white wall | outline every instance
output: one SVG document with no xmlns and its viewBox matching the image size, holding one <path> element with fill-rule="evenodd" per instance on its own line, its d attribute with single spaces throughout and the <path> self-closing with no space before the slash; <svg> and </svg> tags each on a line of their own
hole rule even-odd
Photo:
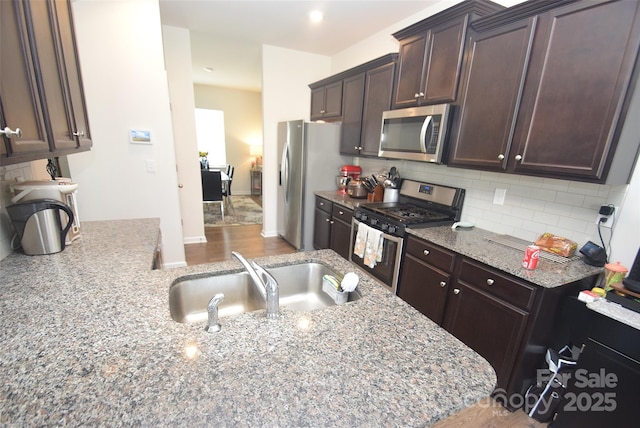
<svg viewBox="0 0 640 428">
<path fill-rule="evenodd" d="M 168 26 L 162 26 L 164 52 L 171 106 L 171 113 L 178 182 L 182 187 L 178 187 L 183 233 L 183 240 L 184 244 L 206 242 L 204 231 L 204 216 L 202 206 L 202 191 L 200 170 L 198 166 L 199 158 L 198 153 L 194 112 L 195 106 L 192 79 L 190 40 L 190 33 L 186 29 Z"/>
<path fill-rule="evenodd" d="M 164 62 L 158 0 L 142 0 L 134 2 L 90 1 L 73 2 L 73 7 L 79 55 L 94 147 L 90 152 L 69 156 L 69 164 L 73 180 L 79 183 L 79 210 L 82 221 L 151 217 L 160 217 L 163 242 L 163 256 L 166 267 L 181 266 L 185 263 L 169 98 Z M 128 143 L 128 132 L 132 129 L 150 130 L 153 141 L 152 145 L 137 145 Z M 147 164 L 156 171 L 148 171 Z"/>
<path fill-rule="evenodd" d="M 300 119 L 309 120 L 310 110 L 310 91 L 308 84 L 322 79 L 330 75 L 330 62 L 329 57 L 265 45 L 262 54 L 263 79 L 262 84 L 264 148 L 263 159 L 263 236 L 277 236 L 277 210 L 278 172 L 280 156 L 277 152 L 277 122 Z"/>
</svg>

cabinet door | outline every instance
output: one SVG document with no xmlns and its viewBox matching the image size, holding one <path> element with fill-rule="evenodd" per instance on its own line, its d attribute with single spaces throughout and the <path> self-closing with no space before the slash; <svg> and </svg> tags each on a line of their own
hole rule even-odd
<svg viewBox="0 0 640 428">
<path fill-rule="evenodd" d="M 59 29 L 55 20 L 52 1 L 29 0 L 25 6 L 30 9 L 32 21 L 32 32 L 34 37 L 41 73 L 43 97 L 46 104 L 45 114 L 51 129 L 52 144 L 54 149 L 72 149 L 78 146 L 73 135 L 74 129 L 70 113 L 71 103 L 67 90 L 68 86 L 64 61 L 60 56 L 60 36 Z"/>
<path fill-rule="evenodd" d="M 382 112 L 389 110 L 391 108 L 392 90 L 395 68 L 395 63 L 389 63 L 371 70 L 366 73 L 366 82 L 364 100 L 364 109 L 362 123 L 361 154 L 366 155 L 377 156 L 379 149 L 381 133 Z"/>
<path fill-rule="evenodd" d="M 324 211 L 320 209 L 316 208 L 315 210 L 314 223 L 314 249 L 326 249 L 330 248 L 331 230 L 331 214 Z"/>
<path fill-rule="evenodd" d="M 399 51 L 398 69 L 394 88 L 393 109 L 409 107 L 418 105 L 419 98 L 425 95 L 422 85 L 425 68 L 425 58 L 428 41 L 428 36 L 425 32 L 424 34 L 408 38 L 400 42 Z"/>
<path fill-rule="evenodd" d="M 365 73 L 361 73 L 353 77 L 344 79 L 343 84 L 343 97 L 341 134 L 340 149 L 340 153 L 347 155 L 355 155 L 360 154 L 364 90 L 365 86 Z"/>
<path fill-rule="evenodd" d="M 49 146 L 39 92 L 38 83 L 36 79 L 32 54 L 33 47 L 27 31 L 27 6 L 24 2 L 0 1 L 0 48 L 3 58 L 0 62 L 0 129 L 7 127 L 15 131 L 18 127 L 22 133 L 22 137 L 1 138 L 3 147 L 2 154 L 2 163 L 5 164 L 5 157 L 20 156 L 28 153 L 45 157 L 49 151 Z"/>
<path fill-rule="evenodd" d="M 454 101 L 456 97 L 463 55 L 463 49 L 468 19 L 468 14 L 431 30 L 429 48 L 426 56 L 427 60 L 426 81 L 423 86 L 425 95 L 420 100 L 420 104 L 430 104 Z"/>
<path fill-rule="evenodd" d="M 398 296 L 426 316 L 438 324 L 442 324 L 445 305 L 450 275 L 426 264 L 406 253 L 403 263 L 403 268 L 398 287 Z"/>
<path fill-rule="evenodd" d="M 310 119 L 315 120 L 322 119 L 324 110 L 324 87 L 322 87 L 311 90 L 311 106 Z"/>
<path fill-rule="evenodd" d="M 342 113 L 342 97 L 343 83 L 344 82 L 340 81 L 335 83 L 327 85 L 325 88 L 325 103 L 323 115 L 326 118 L 333 118 L 340 117 Z"/>
<path fill-rule="evenodd" d="M 335 218 L 334 217 L 331 224 L 330 241 L 330 248 L 339 254 L 339 255 L 348 260 L 349 256 L 349 252 L 351 231 L 351 225 Z"/>
<path fill-rule="evenodd" d="M 454 126 L 454 133 L 448 161 L 448 165 L 465 166 L 500 171 L 505 170 L 507 166 L 508 154 L 512 140 L 519 100 L 522 92 L 525 71 L 533 38 L 535 17 L 500 29 L 481 33 L 470 32 L 467 48 L 464 81 L 460 92 L 461 107 Z"/>
<path fill-rule="evenodd" d="M 515 361 L 524 333 L 528 318 L 528 313 L 502 301 L 467 284 L 458 281 L 451 289 L 451 294 L 448 300 L 446 318 L 444 327 L 451 333 L 486 359 L 495 369 L 497 376 L 497 386 L 506 390 Z"/>
<path fill-rule="evenodd" d="M 78 147 L 90 147 L 92 144 L 85 99 L 79 63 L 76 47 L 75 36 L 72 20 L 71 3 L 67 1 L 55 0 L 52 6 L 57 19 L 61 56 L 59 60 L 64 66 L 61 73 L 66 75 L 66 79 L 62 80 L 67 84 L 68 97 L 70 104 L 70 113 L 73 135 Z"/>
<path fill-rule="evenodd" d="M 514 162 L 513 172 L 523 172 L 549 176 L 562 176 L 598 180 L 605 175 L 610 153 L 614 151 L 617 120 L 621 115 L 640 40 L 639 1 L 590 1 L 574 3 L 551 11 L 541 16 L 527 77 L 511 156 Z"/>
</svg>

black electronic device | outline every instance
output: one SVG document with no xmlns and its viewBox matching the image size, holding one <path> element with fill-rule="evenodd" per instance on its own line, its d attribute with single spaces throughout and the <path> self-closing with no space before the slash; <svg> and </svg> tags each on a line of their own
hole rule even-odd
<svg viewBox="0 0 640 428">
<path fill-rule="evenodd" d="M 599 267 L 603 267 L 607 261 L 607 257 L 606 252 L 603 248 L 592 242 L 588 241 L 579 251 L 585 256 L 583 260 L 586 264 L 593 266 Z"/>
<path fill-rule="evenodd" d="M 640 249 L 639 249 L 633 264 L 629 272 L 627 277 L 622 280 L 623 284 L 625 288 L 631 291 L 636 293 L 640 293 Z"/>
</svg>

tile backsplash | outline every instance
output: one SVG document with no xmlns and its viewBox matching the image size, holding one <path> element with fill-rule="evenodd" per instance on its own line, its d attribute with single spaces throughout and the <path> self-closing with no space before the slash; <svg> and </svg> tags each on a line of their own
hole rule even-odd
<svg viewBox="0 0 640 428">
<path fill-rule="evenodd" d="M 369 175 L 396 165 L 402 178 L 464 188 L 466 192 L 461 220 L 474 222 L 477 227 L 501 234 L 506 234 L 530 241 L 534 240 L 542 233 L 549 232 L 562 236 L 577 242 L 579 247 L 590 240 L 601 245 L 596 224 L 596 220 L 600 206 L 611 204 L 621 207 L 628 185 L 612 186 L 544 178 L 452 168 L 441 165 L 426 164 L 417 162 L 361 158 L 355 160 L 363 169 L 363 174 Z M 497 188 L 505 191 L 504 201 L 502 205 L 494 203 Z M 602 236 L 606 246 L 610 238 L 611 229 L 602 228 Z"/>
</svg>

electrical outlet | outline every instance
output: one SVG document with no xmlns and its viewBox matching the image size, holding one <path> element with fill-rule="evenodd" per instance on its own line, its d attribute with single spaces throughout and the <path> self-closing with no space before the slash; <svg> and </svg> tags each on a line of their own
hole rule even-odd
<svg viewBox="0 0 640 428">
<path fill-rule="evenodd" d="M 506 195 L 506 189 L 504 189 L 496 188 L 494 193 L 493 204 L 502 205 L 504 205 L 504 203 Z"/>
<path fill-rule="evenodd" d="M 605 227 L 611 229 L 613 226 L 615 215 L 618 211 L 618 207 L 615 207 L 613 213 L 610 215 L 606 215 L 598 214 L 596 220 L 596 225 L 600 225 L 601 227 Z"/>
</svg>

